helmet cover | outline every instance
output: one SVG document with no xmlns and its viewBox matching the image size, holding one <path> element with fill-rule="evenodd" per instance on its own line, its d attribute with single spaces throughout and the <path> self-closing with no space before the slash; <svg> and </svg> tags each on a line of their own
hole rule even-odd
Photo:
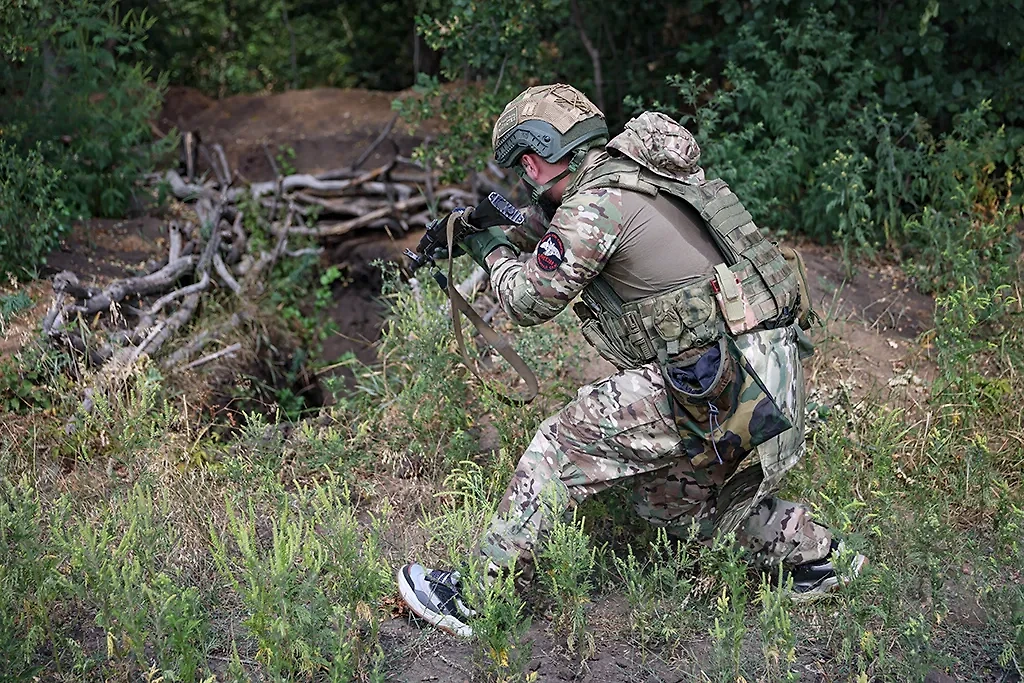
<svg viewBox="0 0 1024 683">
<path fill-rule="evenodd" d="M 501 167 L 510 168 L 524 152 L 533 151 L 550 163 L 557 162 L 571 151 L 592 140 L 609 137 L 604 115 L 582 92 L 571 86 L 563 84 L 530 87 L 509 103 L 495 124 L 492 139 L 495 160 Z"/>
</svg>

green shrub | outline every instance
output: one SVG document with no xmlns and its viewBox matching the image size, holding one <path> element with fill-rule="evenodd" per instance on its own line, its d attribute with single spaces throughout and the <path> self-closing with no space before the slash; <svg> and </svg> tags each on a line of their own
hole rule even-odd
<svg viewBox="0 0 1024 683">
<path fill-rule="evenodd" d="M 61 169 L 63 183 L 50 189 L 76 217 L 93 215 L 122 216 L 129 207 L 137 177 L 150 168 L 152 157 L 175 143 L 171 136 L 155 148 L 150 145 L 152 135 L 149 122 L 160 106 L 165 78 L 153 78 L 147 65 L 146 36 L 154 21 L 143 12 L 121 14 L 116 0 L 75 0 L 71 2 L 45 3 L 29 0 L 0 8 L 0 22 L 5 36 L 15 34 L 25 42 L 22 49 L 0 61 L 0 90 L 11 95 L 0 99 L 0 119 L 3 137 L 23 155 L 37 148 L 50 167 Z"/>
<path fill-rule="evenodd" d="M 588 630 L 586 611 L 593 588 L 592 576 L 598 550 L 592 545 L 589 537 L 583 530 L 585 520 L 576 518 L 575 509 L 571 521 L 556 520 L 546 538 L 538 559 L 541 582 L 555 607 L 554 625 L 556 633 L 565 638 L 569 654 L 578 654 L 581 660 L 587 660 L 595 651 L 594 635 Z"/>
<path fill-rule="evenodd" d="M 212 555 L 219 572 L 238 595 L 247 614 L 244 624 L 256 642 L 257 656 L 273 676 L 287 679 L 311 677 L 315 672 L 327 671 L 329 680 L 349 680 L 380 665 L 376 634 L 380 621 L 376 606 L 390 585 L 390 573 L 381 556 L 376 528 L 363 533 L 347 500 L 347 493 L 336 490 L 338 482 L 332 480 L 299 493 L 294 502 L 299 511 L 293 513 L 290 501 L 284 501 L 269 525 L 269 539 L 257 529 L 265 525 L 250 499 L 243 510 L 227 501 L 227 530 L 211 529 Z"/>
<path fill-rule="evenodd" d="M 22 154 L 0 137 L 0 276 L 22 278 L 32 275 L 36 266 L 45 262 L 45 257 L 56 245 L 68 226 L 69 213 L 61 197 L 61 185 L 64 178 L 60 170 L 47 165 L 38 146 Z"/>
</svg>

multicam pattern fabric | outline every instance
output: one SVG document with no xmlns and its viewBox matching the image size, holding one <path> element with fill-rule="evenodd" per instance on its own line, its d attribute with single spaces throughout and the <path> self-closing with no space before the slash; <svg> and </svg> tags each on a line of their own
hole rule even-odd
<svg viewBox="0 0 1024 683">
<path fill-rule="evenodd" d="M 704 171 L 699 165 L 701 150 L 693 135 L 676 121 L 659 112 L 645 112 L 627 123 L 623 132 L 610 141 L 607 147 L 632 159 L 643 166 L 668 177 L 686 182 L 703 182 L 705 178 Z"/>
<path fill-rule="evenodd" d="M 536 255 L 521 263 L 509 249 L 497 249 L 488 256 L 492 288 L 503 309 L 515 323 L 526 326 L 538 324 L 551 319 L 564 309 L 605 266 L 615 250 L 622 220 L 622 191 L 614 188 L 601 188 L 590 191 L 578 193 L 571 204 L 563 204 L 556 212 L 546 230 L 537 239 L 547 232 L 556 234 L 564 247 L 564 258 L 555 270 L 544 270 L 537 262 Z M 531 226 L 536 225 L 537 217 L 530 215 Z M 524 236 L 525 231 L 520 231 L 518 237 Z"/>
<path fill-rule="evenodd" d="M 604 118 L 603 114 L 584 94 L 574 87 L 562 84 L 529 87 L 509 103 L 497 120 L 492 133 L 492 144 L 496 149 L 504 137 L 517 126 L 527 121 L 537 120 L 549 123 L 559 132 L 563 134 L 582 121 L 595 117 Z"/>
<path fill-rule="evenodd" d="M 508 226 L 504 228 L 506 236 L 512 244 L 522 252 L 528 254 L 534 251 L 540 238 L 547 232 L 549 222 L 537 206 L 531 206 L 523 210 L 525 218 L 523 223 L 518 226 Z M 509 249 L 504 252 L 504 257 L 515 256 Z M 493 259 L 488 259 L 489 262 L 497 260 L 497 256 Z"/>
<path fill-rule="evenodd" d="M 718 344 L 708 349 L 693 349 L 668 362 L 664 368 L 674 419 L 682 439 L 682 449 L 694 467 L 700 468 L 714 461 L 721 463 L 738 462 L 753 448 L 791 428 L 791 424 L 729 338 L 723 337 Z"/>
<path fill-rule="evenodd" d="M 802 506 L 769 497 L 784 472 L 798 460 L 803 451 L 803 375 L 798 361 L 795 329 L 785 328 L 744 335 L 738 344 L 745 358 L 760 375 L 795 428 L 767 441 L 739 462 L 714 463 L 704 468 L 695 467 L 688 458 L 673 420 L 672 406 L 660 368 L 654 363 L 623 371 L 597 383 L 583 387 L 564 409 L 544 422 L 522 458 L 478 550 L 497 567 L 518 564 L 527 577 L 532 570 L 530 560 L 533 549 L 554 520 L 587 497 L 624 481 L 633 485 L 636 512 L 653 523 L 668 527 L 689 527 L 690 520 L 697 520 L 706 534 L 736 532 L 739 543 L 751 550 L 758 561 L 768 563 L 809 561 L 827 555 L 831 534 L 823 527 L 808 522 L 809 512 Z"/>
</svg>

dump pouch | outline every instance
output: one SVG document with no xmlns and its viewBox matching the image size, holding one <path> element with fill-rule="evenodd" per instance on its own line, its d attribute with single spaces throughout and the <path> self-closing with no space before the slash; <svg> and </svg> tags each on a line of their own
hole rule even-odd
<svg viewBox="0 0 1024 683">
<path fill-rule="evenodd" d="M 687 350 L 670 359 L 661 366 L 671 400 L 674 420 L 681 437 L 684 450 L 695 468 L 700 469 L 717 463 L 729 466 L 737 464 L 755 447 L 791 428 L 792 424 L 779 407 L 730 337 L 722 336 L 715 345 Z"/>
</svg>

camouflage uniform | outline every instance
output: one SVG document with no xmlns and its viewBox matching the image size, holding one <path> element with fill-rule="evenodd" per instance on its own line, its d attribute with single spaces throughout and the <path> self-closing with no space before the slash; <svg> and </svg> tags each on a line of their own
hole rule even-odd
<svg viewBox="0 0 1024 683">
<path fill-rule="evenodd" d="M 497 567 L 520 563 L 528 576 L 533 549 L 554 520 L 590 495 L 629 480 L 637 512 L 652 523 L 672 529 L 689 528 L 695 520 L 705 535 L 734 532 L 756 563 L 798 565 L 828 556 L 832 533 L 812 521 L 806 507 L 771 497 L 782 476 L 803 454 L 804 381 L 800 355 L 802 333 L 797 323 L 777 327 L 767 322 L 791 319 L 798 298 L 794 275 L 775 247 L 760 235 L 749 214 L 721 181 L 706 182 L 699 166 L 699 147 L 687 131 L 665 116 L 647 113 L 627 124 L 625 132 L 600 147 L 595 140 L 606 131 L 595 107 L 576 90 L 561 85 L 532 88 L 508 105 L 494 129 L 495 160 L 508 167 L 525 148 L 552 162 L 576 145 L 566 172 L 572 174 L 550 221 L 533 208 L 524 224 L 506 233 L 510 244 L 531 255 L 522 259 L 507 245 L 486 253 L 492 287 L 505 312 L 519 325 L 535 325 L 551 319 L 581 295 L 589 311 L 614 310 L 601 302 L 654 307 L 648 322 L 669 345 L 634 361 L 628 348 L 611 349 L 627 332 L 595 339 L 583 329 L 589 341 L 621 368 L 617 374 L 579 390 L 576 399 L 543 423 L 523 456 L 478 550 Z M 701 392 L 687 393 L 696 374 L 681 384 L 673 370 L 694 370 L 691 361 L 720 339 L 720 368 L 728 366 L 734 374 L 732 404 L 712 406 L 719 395 L 698 382 Z M 723 339 L 709 285 L 713 271 L 720 288 L 730 334 Z M 705 396 L 702 421 L 679 413 L 680 396 Z M 740 433 L 715 426 L 714 415 L 733 416 L 743 410 Z M 723 270 L 721 249 L 727 249 L 739 270 Z M 723 438 L 700 441 L 701 422 L 712 416 L 703 435 L 723 433 Z M 553 185 L 554 178 L 541 187 L 529 178 L 536 198 Z M 685 198 L 684 207 L 665 205 L 665 195 Z M 728 293 L 734 274 L 744 299 Z"/>
<path fill-rule="evenodd" d="M 495 516 L 480 543 L 480 553 L 496 565 L 507 566 L 518 561 L 529 574 L 531 553 L 542 534 L 566 509 L 615 484 L 631 480 L 637 512 L 652 523 L 670 528 L 687 527 L 696 519 L 705 533 L 734 531 L 756 562 L 798 564 L 826 556 L 832 539 L 828 529 L 813 522 L 806 507 L 771 497 L 783 474 L 803 455 L 804 383 L 798 341 L 800 330 L 795 325 L 740 335 L 734 342 L 794 427 L 755 448 L 756 455 L 697 469 L 691 462 L 673 418 L 672 404 L 658 362 L 623 371 L 579 390 L 576 399 L 543 423 L 520 461 Z M 498 249 L 488 256 L 494 292 L 509 316 L 520 325 L 539 324 L 557 315 L 605 265 L 615 253 L 620 226 L 622 190 L 600 189 L 575 195 L 571 206 L 562 205 L 547 226 L 536 212 L 508 238 L 523 250 L 535 246 L 545 233 L 557 232 L 565 246 L 564 260 L 554 272 L 539 267 L 536 253 L 521 262 L 509 249 Z"/>
<path fill-rule="evenodd" d="M 481 554 L 500 567 L 522 560 L 521 568 L 529 574 L 531 554 L 539 538 L 567 508 L 615 484 L 630 480 L 636 513 L 658 526 L 688 528 L 692 519 L 700 523 L 703 534 L 736 532 L 738 541 L 750 551 L 755 562 L 798 564 L 826 556 L 832 538 L 829 530 L 811 521 L 806 507 L 769 496 L 782 474 L 766 481 L 761 463 L 770 460 L 782 462 L 768 469 L 782 472 L 797 461 L 803 452 L 803 379 L 794 328 L 783 328 L 740 336 L 742 351 L 796 426 L 755 449 L 755 457 L 696 470 L 686 458 L 661 371 L 656 363 L 621 372 L 579 390 L 577 397 L 558 413 L 544 422 L 519 462 L 515 474 L 480 545 Z"/>
</svg>

